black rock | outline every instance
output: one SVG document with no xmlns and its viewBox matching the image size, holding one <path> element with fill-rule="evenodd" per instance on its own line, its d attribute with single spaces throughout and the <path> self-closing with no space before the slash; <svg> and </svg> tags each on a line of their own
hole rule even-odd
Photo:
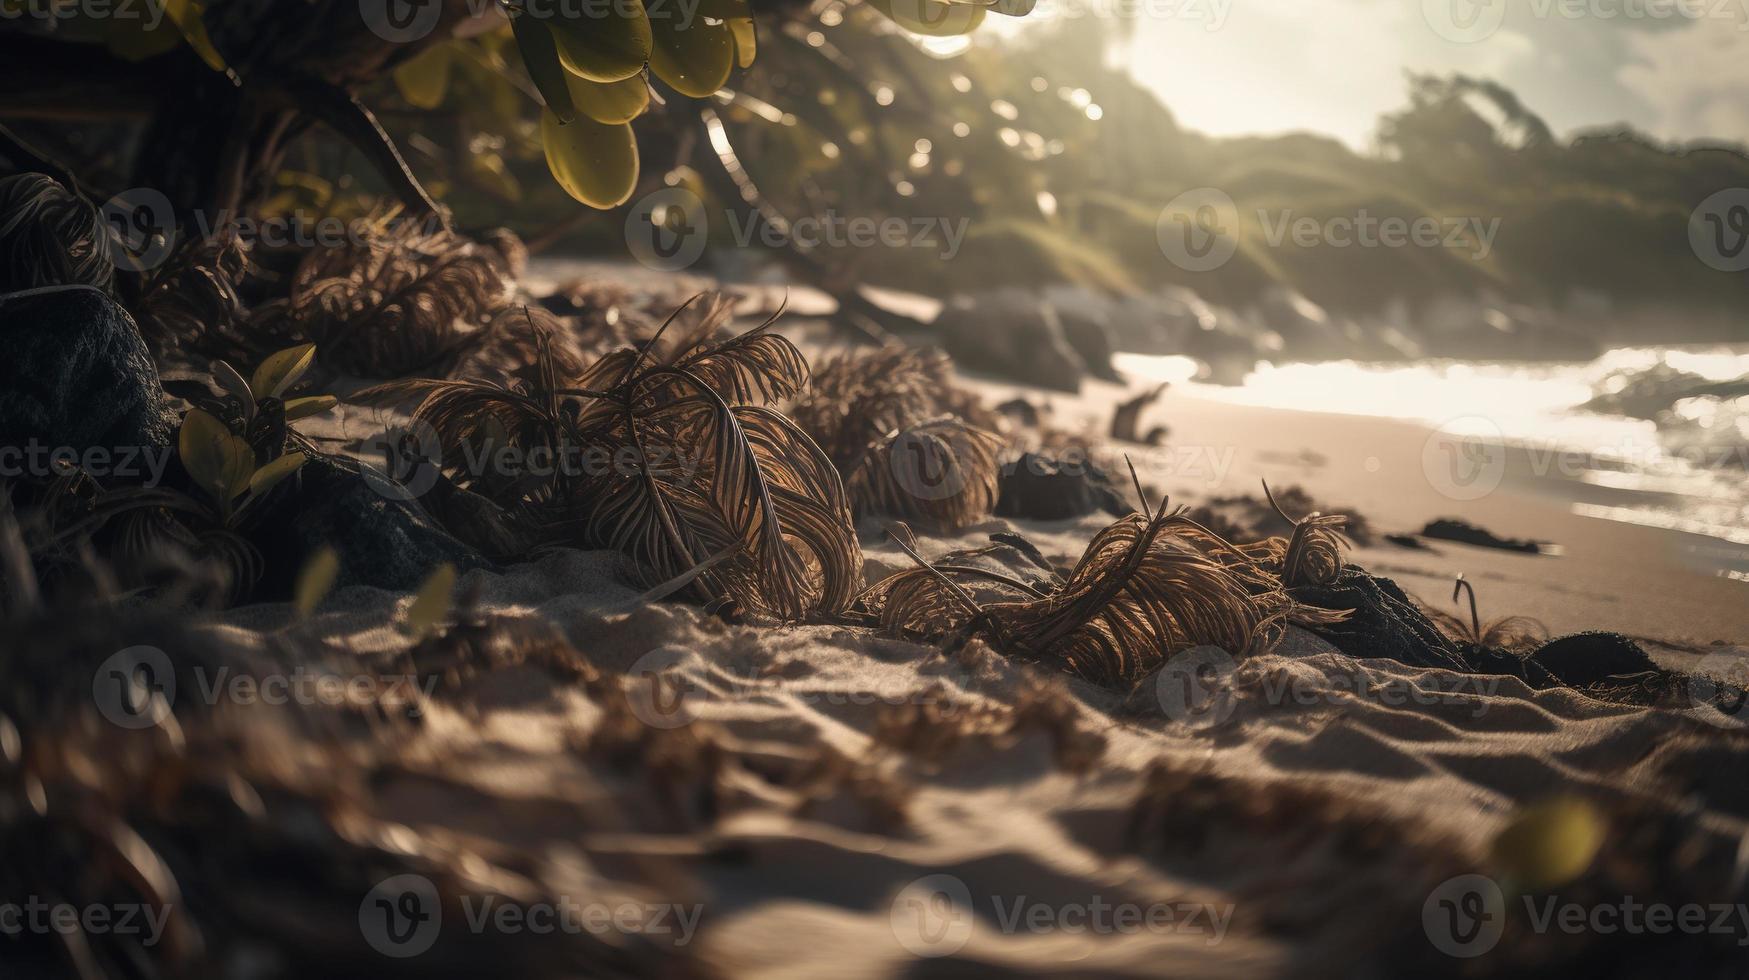
<svg viewBox="0 0 1749 980">
<path fill-rule="evenodd" d="M 1114 345 L 1110 328 L 1103 319 L 1074 311 L 1058 308 L 1056 312 L 1065 340 L 1081 359 L 1092 376 L 1102 380 L 1120 382 L 1122 377 L 1111 363 Z"/>
<path fill-rule="evenodd" d="M 1618 633 L 1593 631 L 1574 634 L 1551 640 L 1531 655 L 1531 659 L 1547 669 L 1563 683 L 1576 687 L 1582 687 L 1603 682 L 1613 678 L 1659 670 L 1658 665 L 1631 639 Z"/>
<path fill-rule="evenodd" d="M 100 447 L 114 451 L 129 447 L 168 446 L 178 424 L 167 406 L 155 366 L 130 314 L 99 290 L 88 286 L 58 286 L 15 293 L 0 298 L 0 446 L 25 446 L 33 442 L 50 449 L 64 446 L 79 451 Z"/>
<path fill-rule="evenodd" d="M 944 308 L 932 326 L 939 344 L 949 353 L 958 367 L 1058 391 L 1077 392 L 1088 365 L 1067 339 L 1058 316 L 1045 301 L 1014 289 L 955 300 Z"/>
<path fill-rule="evenodd" d="M 1482 547 L 1532 554 L 1540 554 L 1549 549 L 1548 543 L 1521 539 L 1503 538 L 1485 529 L 1455 518 L 1444 518 L 1429 522 L 1421 532 L 1421 537 L 1452 541 Z"/>
<path fill-rule="evenodd" d="M 277 498 L 257 523 L 251 537 L 267 560 L 267 575 L 258 592 L 262 598 L 289 595 L 292 581 L 305 562 L 324 545 L 332 545 L 340 556 L 340 573 L 335 586 L 366 585 L 401 591 L 417 589 L 440 564 L 452 563 L 459 572 L 492 566 L 489 561 L 439 527 L 409 495 L 407 499 L 380 480 L 367 481 L 354 461 L 324 457 L 312 459 L 297 473 L 295 491 Z"/>
<path fill-rule="evenodd" d="M 1061 462 L 1033 453 L 1025 453 L 1003 468 L 999 478 L 999 497 L 996 509 L 997 516 L 1044 520 L 1056 520 L 1076 518 L 1102 510 L 1114 516 L 1125 516 L 1134 510 L 1103 469 L 1089 461 Z"/>
<path fill-rule="evenodd" d="M 1336 582 L 1326 585 L 1304 585 L 1292 590 L 1295 600 L 1324 609 L 1352 611 L 1346 620 L 1313 630 L 1350 657 L 1390 659 L 1412 666 L 1469 672 L 1470 667 L 1459 648 L 1434 625 L 1392 579 L 1372 576 L 1351 564 Z"/>
</svg>

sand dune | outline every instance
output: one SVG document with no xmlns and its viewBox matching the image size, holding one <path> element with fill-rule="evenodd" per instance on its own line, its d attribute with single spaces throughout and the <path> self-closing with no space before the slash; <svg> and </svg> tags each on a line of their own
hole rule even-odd
<svg viewBox="0 0 1749 980">
<path fill-rule="evenodd" d="M 1608 836 L 1590 871 L 1557 893 L 1563 901 L 1742 902 L 1749 800 L 1741 787 L 1745 724 L 1712 708 L 1672 711 L 1609 705 L 1566 690 L 1533 691 L 1517 680 L 1353 660 L 1306 633 L 1203 681 L 1187 702 L 1173 662 L 1129 697 L 1010 661 L 975 642 L 953 655 L 840 627 L 733 627 L 688 606 L 635 606 L 617 556 L 562 550 L 504 573 L 470 572 L 460 586 L 519 632 L 561 637 L 599 677 L 561 676 L 548 660 L 479 659 L 463 683 L 438 685 L 417 728 L 399 735 L 365 774 L 363 811 L 420 839 L 474 854 L 462 893 L 501 894 L 510 868 L 554 892 L 695 911 L 693 933 L 649 917 L 609 940 L 645 969 L 776 977 L 934 975 L 1243 976 L 1514 972 L 1566 955 L 1618 972 L 1682 957 L 1716 966 L 1749 932 L 1699 937 L 1542 933 L 1490 854 L 1489 844 L 1516 807 L 1561 793 L 1584 797 L 1605 817 Z M 393 663 L 410 642 L 388 628 L 408 597 L 355 587 L 332 596 L 313 620 L 294 624 L 285 606 L 238 609 L 213 628 L 259 636 L 264 650 L 295 636 L 344 640 L 368 662 Z M 1441 904 L 1473 873 L 1501 882 L 1507 902 L 1503 933 L 1479 961 L 1452 956 Z M 443 939 L 468 920 L 446 906 Z M 871 572 L 894 559 L 870 540 Z"/>
</svg>

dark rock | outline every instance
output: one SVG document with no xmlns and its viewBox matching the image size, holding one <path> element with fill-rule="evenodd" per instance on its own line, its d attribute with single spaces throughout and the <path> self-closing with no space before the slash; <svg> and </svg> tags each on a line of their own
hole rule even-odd
<svg viewBox="0 0 1749 980">
<path fill-rule="evenodd" d="M 258 592 L 262 597 L 288 595 L 294 578 L 306 561 L 324 545 L 332 545 L 340 555 L 340 573 L 335 586 L 366 585 L 401 591 L 416 589 L 441 563 L 453 563 L 459 572 L 492 566 L 485 558 L 444 531 L 411 499 L 398 499 L 383 492 L 384 483 L 366 480 L 355 462 L 339 458 L 315 457 L 298 472 L 296 492 L 287 494 L 262 515 L 251 537 L 267 560 L 267 575 Z"/>
<path fill-rule="evenodd" d="M 1384 540 L 1392 544 L 1405 549 L 1438 554 L 1438 551 L 1416 536 L 1409 534 L 1388 534 L 1384 536 Z"/>
<path fill-rule="evenodd" d="M 996 405 L 994 410 L 998 413 L 1011 419 L 1020 425 L 1031 428 L 1036 428 L 1040 423 L 1041 417 L 1040 408 L 1024 398 L 1015 398 Z"/>
<path fill-rule="evenodd" d="M 1609 632 L 1583 632 L 1551 640 L 1531 655 L 1530 659 L 1542 665 L 1563 683 L 1577 688 L 1604 682 L 1611 678 L 1660 670 L 1657 665 L 1633 640 L 1620 634 Z"/>
<path fill-rule="evenodd" d="M 1068 344 L 1080 357 L 1091 375 L 1102 380 L 1118 382 L 1122 380 L 1112 363 L 1113 341 L 1109 327 L 1103 319 L 1072 310 L 1059 308 L 1055 311 Z"/>
<path fill-rule="evenodd" d="M 968 298 L 957 298 L 945 307 L 932 326 L 939 342 L 959 367 L 1058 391 L 1077 392 L 1088 365 L 1068 341 L 1059 318 L 1046 302 L 1018 290 L 1004 290 Z"/>
<path fill-rule="evenodd" d="M 1351 657 L 1389 659 L 1413 666 L 1468 671 L 1470 667 L 1455 644 L 1431 622 L 1391 579 L 1371 576 L 1356 566 L 1348 566 L 1337 581 L 1328 585 L 1304 585 L 1292 591 L 1296 600 L 1324 609 L 1352 611 L 1346 621 L 1313 630 Z"/>
<path fill-rule="evenodd" d="M 1235 386 L 1240 384 L 1256 367 L 1263 354 L 1256 341 L 1219 326 L 1210 328 L 1200 328 L 1187 333 L 1181 353 L 1202 362 L 1196 380 L 1214 384 Z"/>
<path fill-rule="evenodd" d="M 75 450 L 169 445 L 178 423 L 165 402 L 159 378 L 141 335 L 129 314 L 100 290 L 86 285 L 26 290 L 0 299 L 0 445 L 22 446 L 35 442 L 49 448 L 66 446 Z"/>
<path fill-rule="evenodd" d="M 1059 462 L 1034 453 L 1025 453 L 1001 471 L 996 512 L 997 516 L 1044 520 L 1056 520 L 1076 518 L 1102 510 L 1114 516 L 1124 516 L 1134 510 L 1104 470 L 1091 462 Z"/>
<path fill-rule="evenodd" d="M 1548 543 L 1528 540 L 1503 538 L 1487 530 L 1456 518 L 1444 518 L 1429 522 L 1421 533 L 1422 537 L 1459 542 L 1476 546 L 1532 554 L 1540 554 L 1551 547 Z"/>
</svg>

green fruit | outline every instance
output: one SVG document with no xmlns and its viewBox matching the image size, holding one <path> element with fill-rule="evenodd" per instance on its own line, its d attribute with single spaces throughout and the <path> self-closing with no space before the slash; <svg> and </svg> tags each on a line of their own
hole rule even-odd
<svg viewBox="0 0 1749 980">
<path fill-rule="evenodd" d="M 560 185 L 574 198 L 591 207 L 602 209 L 614 207 L 628 200 L 635 188 L 639 168 L 636 142 L 630 124 L 604 125 L 582 114 L 570 124 L 562 124 L 549 109 L 542 112 L 541 135 L 549 168 Z"/>
</svg>

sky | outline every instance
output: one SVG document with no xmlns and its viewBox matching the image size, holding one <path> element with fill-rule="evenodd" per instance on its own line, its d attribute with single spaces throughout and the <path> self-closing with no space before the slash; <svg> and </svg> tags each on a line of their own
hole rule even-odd
<svg viewBox="0 0 1749 980">
<path fill-rule="evenodd" d="M 1749 0 L 1068 0 L 1043 0 L 1032 16 L 1112 16 L 1115 10 L 1134 11 L 1134 38 L 1118 55 L 1141 82 L 1156 90 L 1185 126 L 1214 135 L 1264 134 L 1303 129 L 1333 135 L 1359 150 L 1370 147 L 1379 114 L 1406 104 L 1405 71 L 1471 74 L 1505 83 L 1559 134 L 1625 122 L 1665 140 L 1749 140 Z"/>
</svg>

